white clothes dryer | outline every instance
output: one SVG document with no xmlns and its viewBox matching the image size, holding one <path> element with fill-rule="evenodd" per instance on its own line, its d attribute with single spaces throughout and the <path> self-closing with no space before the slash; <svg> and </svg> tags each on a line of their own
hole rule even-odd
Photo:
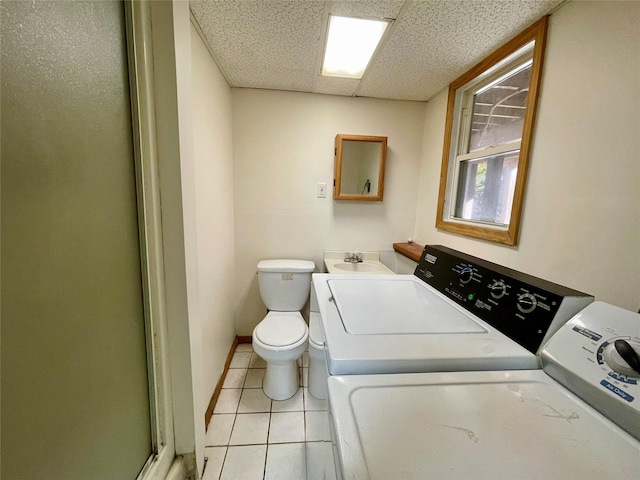
<svg viewBox="0 0 640 480">
<path fill-rule="evenodd" d="M 637 479 L 640 469 L 640 315 L 595 301 L 558 331 L 541 351 L 543 370 L 427 373 L 412 374 L 333 376 L 329 378 L 329 403 L 334 454 L 338 478 L 365 480 L 398 478 L 475 480 L 488 479 L 584 479 L 588 478 Z"/>
</svg>

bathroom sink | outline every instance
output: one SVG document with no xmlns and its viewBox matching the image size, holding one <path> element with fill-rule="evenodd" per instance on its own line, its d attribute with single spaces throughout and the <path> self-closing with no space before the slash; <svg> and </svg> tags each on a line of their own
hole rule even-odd
<svg viewBox="0 0 640 480">
<path fill-rule="evenodd" d="M 379 252 L 374 252 L 366 251 L 360 254 L 363 261 L 355 263 L 344 261 L 346 255 L 345 251 L 324 251 L 324 262 L 328 273 L 335 274 L 394 274 L 394 272 L 381 262 L 379 256 Z"/>
<path fill-rule="evenodd" d="M 333 268 L 343 271 L 351 273 L 389 273 L 388 269 L 382 265 L 375 264 L 371 263 L 361 262 L 363 263 L 337 263 L 333 265 Z"/>
</svg>

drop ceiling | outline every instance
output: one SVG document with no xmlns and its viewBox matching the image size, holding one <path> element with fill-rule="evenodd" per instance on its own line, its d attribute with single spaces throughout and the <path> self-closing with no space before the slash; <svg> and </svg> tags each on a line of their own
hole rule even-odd
<svg viewBox="0 0 640 480">
<path fill-rule="evenodd" d="M 328 0 L 190 0 L 192 19 L 203 36 L 214 59 L 231 87 L 279 90 L 403 100 L 426 101 L 467 70 L 518 33 L 561 4 L 563 0 Z M 395 19 L 361 80 L 321 76 L 320 72 L 327 24 L 329 14 L 361 17 Z"/>
</svg>

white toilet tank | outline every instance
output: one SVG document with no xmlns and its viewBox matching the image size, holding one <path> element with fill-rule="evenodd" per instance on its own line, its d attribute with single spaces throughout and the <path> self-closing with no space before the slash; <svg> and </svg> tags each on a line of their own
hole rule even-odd
<svg viewBox="0 0 640 480">
<path fill-rule="evenodd" d="M 260 293 L 263 301 L 269 311 L 300 311 L 309 297 L 311 280 L 311 275 L 315 268 L 314 262 L 305 260 L 278 259 L 276 260 L 263 260 L 259 262 L 257 267 Z"/>
</svg>

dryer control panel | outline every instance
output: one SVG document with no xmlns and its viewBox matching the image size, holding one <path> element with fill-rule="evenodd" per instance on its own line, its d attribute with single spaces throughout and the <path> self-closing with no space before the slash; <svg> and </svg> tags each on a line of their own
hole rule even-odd
<svg viewBox="0 0 640 480">
<path fill-rule="evenodd" d="M 533 353 L 537 353 L 542 345 L 565 323 L 574 315 L 593 301 L 593 297 L 587 294 L 453 250 L 443 246 L 427 245 L 424 249 L 414 275 L 509 337 Z"/>
<path fill-rule="evenodd" d="M 577 315 L 561 329 L 545 346 L 541 355 L 544 371 L 640 440 L 640 315 L 603 302 L 594 302 Z"/>
</svg>

